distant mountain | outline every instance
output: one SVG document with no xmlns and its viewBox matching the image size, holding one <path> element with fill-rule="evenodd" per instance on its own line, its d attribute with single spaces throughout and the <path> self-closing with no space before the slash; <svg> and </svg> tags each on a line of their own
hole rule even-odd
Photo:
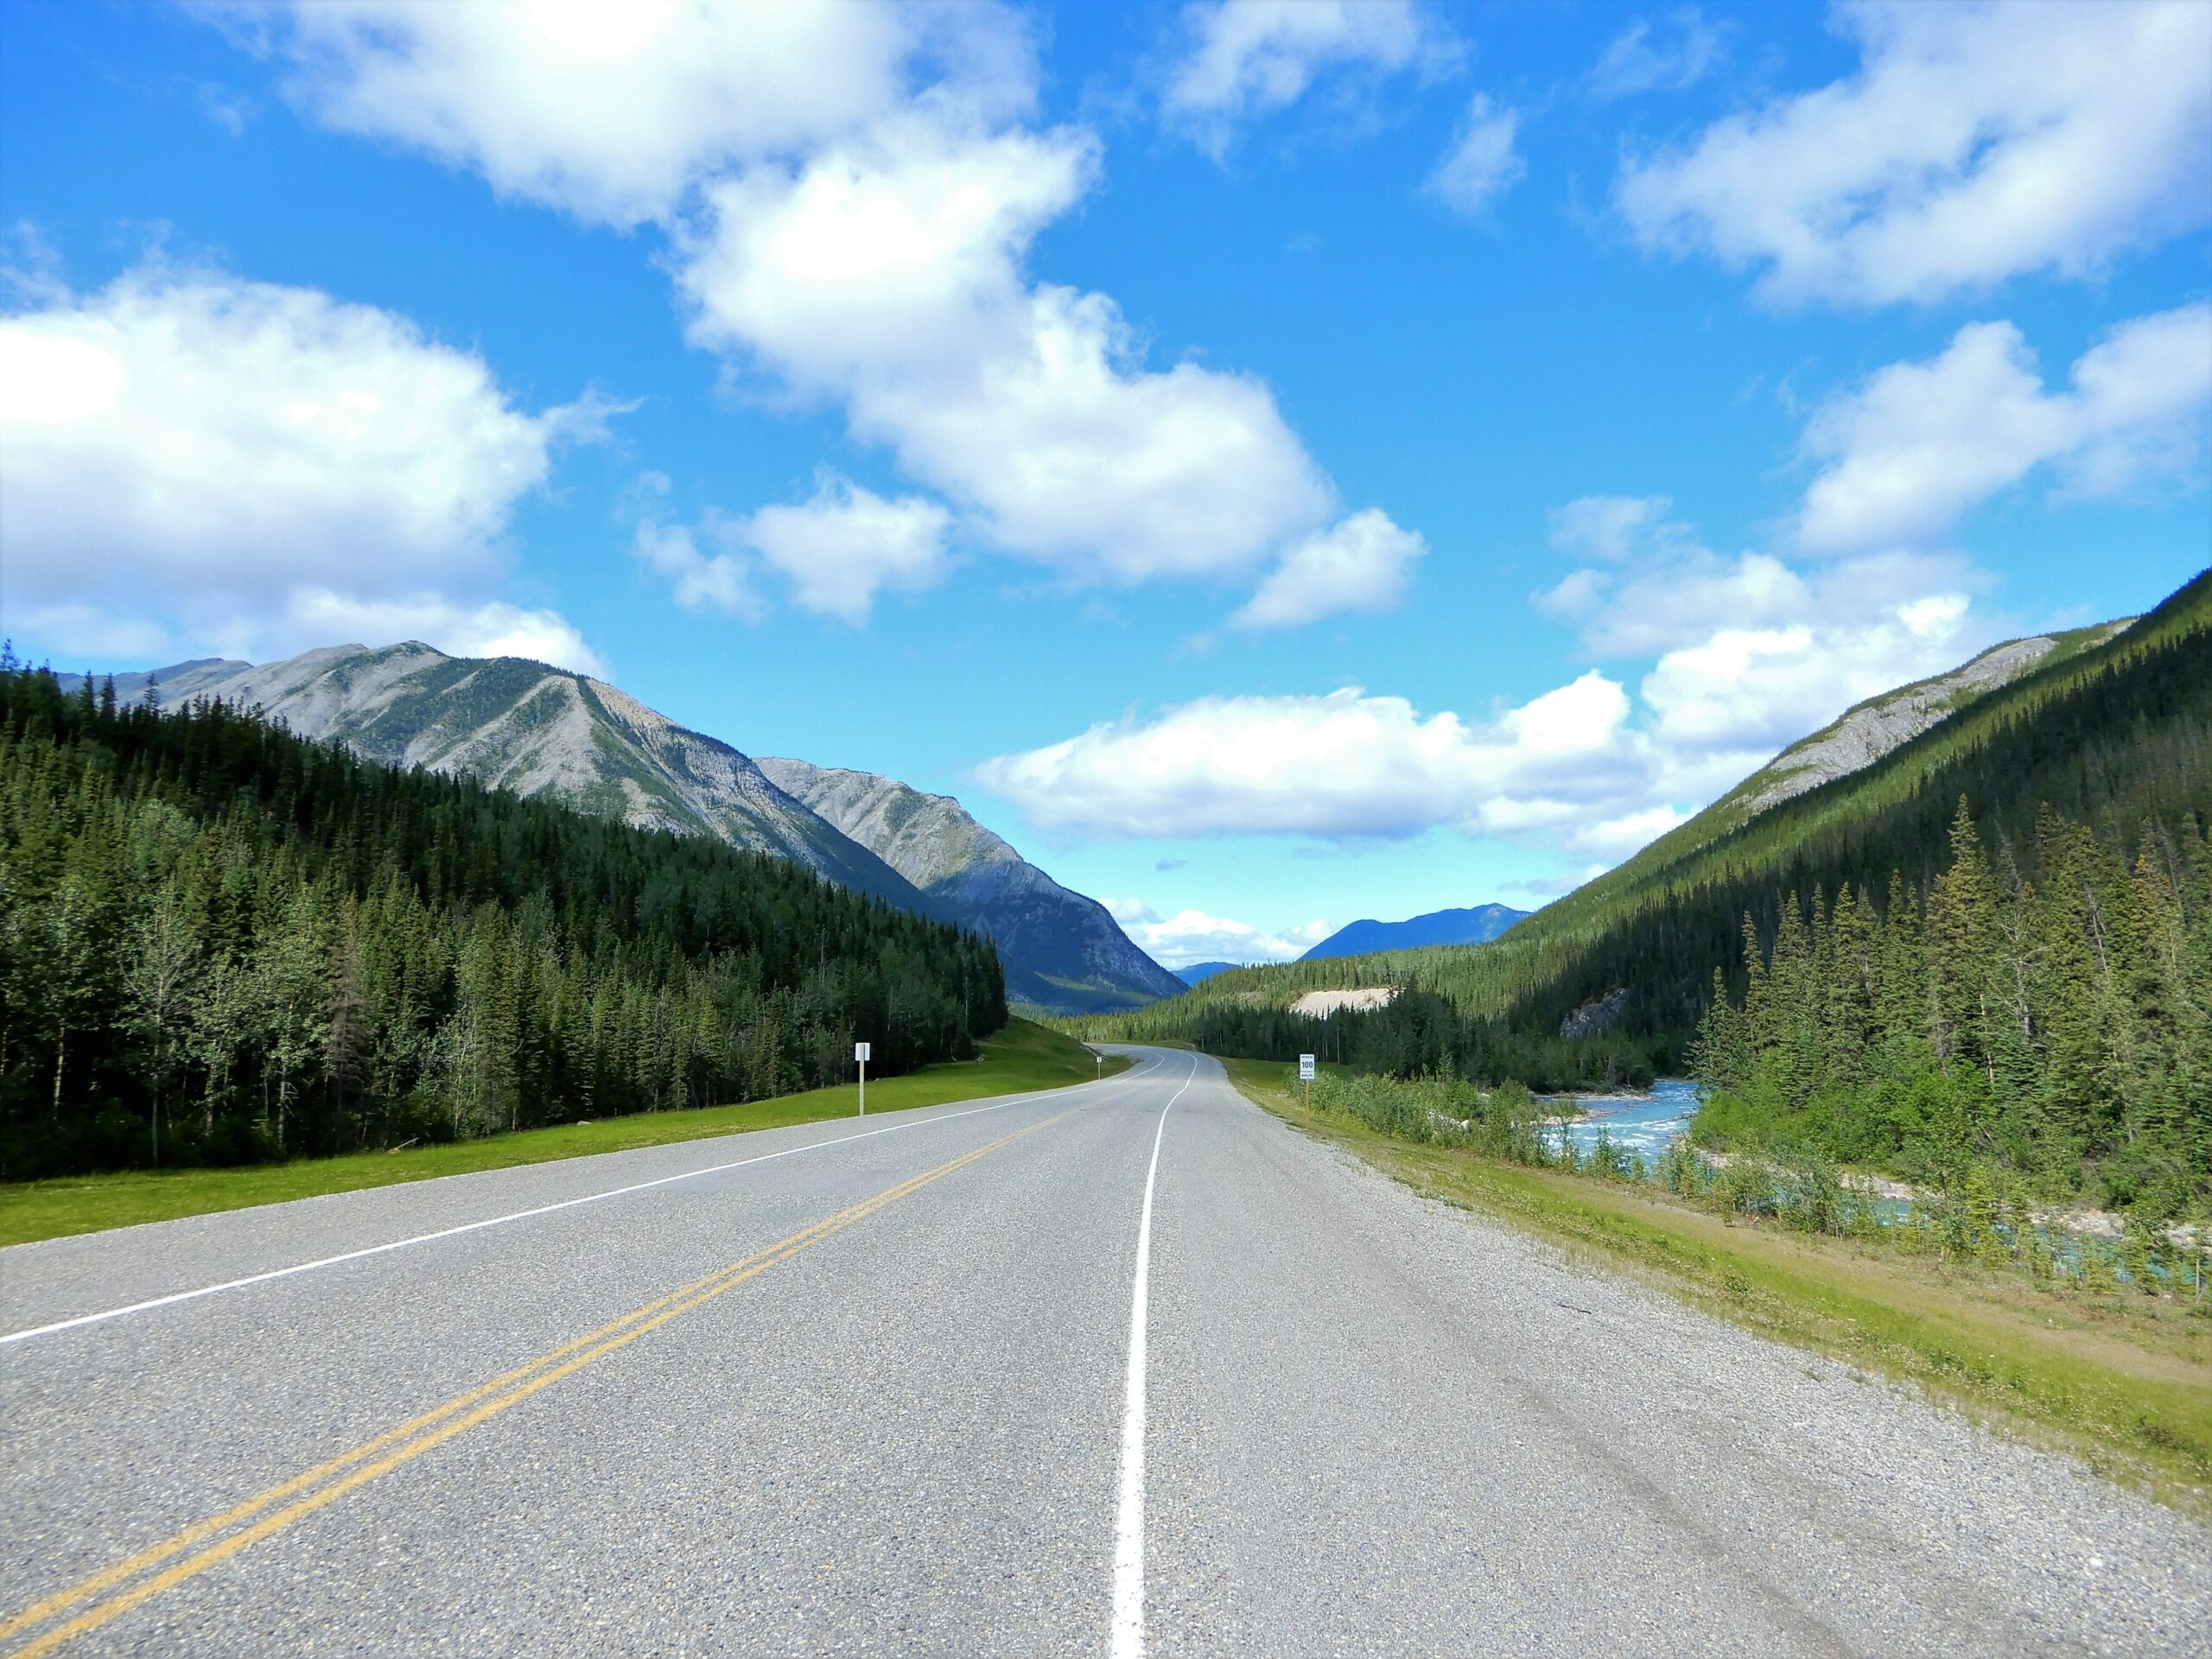
<svg viewBox="0 0 2212 1659">
<path fill-rule="evenodd" d="M 1102 905 L 1061 886 L 966 812 L 956 798 L 919 791 L 902 783 L 866 772 L 823 767 L 796 759 L 763 758 L 758 765 L 775 784 L 897 871 L 928 897 L 993 939 L 1010 966 L 1016 964 L 1044 982 L 1041 988 L 1009 982 L 1010 995 L 1071 1011 L 1093 1011 L 1137 1004 L 1180 992 L 1184 984 L 1130 942 Z"/>
<path fill-rule="evenodd" d="M 1382 950 L 1433 946 L 1484 944 L 1495 939 L 1530 912 L 1493 903 L 1471 908 L 1440 910 L 1392 924 L 1370 919 L 1354 921 L 1307 950 L 1301 961 L 1360 955 Z"/>
<path fill-rule="evenodd" d="M 683 728 L 606 683 L 522 658 L 454 658 L 417 642 L 376 649 L 346 644 L 267 664 L 207 658 L 115 678 L 119 700 L 137 700 L 151 680 L 163 708 L 204 697 L 261 709 L 305 737 L 336 739 L 371 760 L 476 777 L 526 796 L 543 795 L 636 826 L 707 836 L 805 866 L 842 887 L 983 932 L 999 945 L 1010 997 L 1058 1013 L 1127 1006 L 1178 991 L 1181 984 L 1137 950 L 1100 906 L 1060 887 L 950 802 L 868 774 L 835 772 L 792 761 L 773 762 L 861 830 L 856 836 L 786 789 L 751 758 L 723 741 Z"/>
<path fill-rule="evenodd" d="M 1219 973 L 1244 965 L 1228 962 L 1214 961 L 1188 965 L 1173 971 L 1185 986 L 1195 986 Z"/>
</svg>

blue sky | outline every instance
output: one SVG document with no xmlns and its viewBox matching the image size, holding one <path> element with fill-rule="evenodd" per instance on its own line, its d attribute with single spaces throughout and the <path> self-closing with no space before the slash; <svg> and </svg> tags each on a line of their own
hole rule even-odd
<svg viewBox="0 0 2212 1659">
<path fill-rule="evenodd" d="M 1496 899 L 1527 906 L 1618 859 L 1851 702 L 2023 632 L 2139 611 L 2212 560 L 2212 9 L 2200 5 L 1618 6 L 739 7 L 637 3 L 256 8 L 22 4 L 0 11 L 0 221 L 8 226 L 0 371 L 0 619 L 24 656 L 101 669 L 419 636 L 456 653 L 510 650 L 588 669 L 741 749 L 867 768 L 951 793 L 1170 962 L 1289 953 L 1330 925 Z"/>
</svg>

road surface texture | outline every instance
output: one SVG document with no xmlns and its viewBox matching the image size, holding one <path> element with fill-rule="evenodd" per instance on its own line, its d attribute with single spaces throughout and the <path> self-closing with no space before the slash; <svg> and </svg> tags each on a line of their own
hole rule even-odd
<svg viewBox="0 0 2212 1659">
<path fill-rule="evenodd" d="M 2203 1654 L 2212 1650 L 2212 1538 L 2183 1521 L 1884 1387 L 1567 1264 L 1522 1236 L 1429 1204 L 1251 1108 L 1205 1058 L 1146 1050 L 1126 1074 L 1076 1089 L 422 1183 L 13 1249 L 1 1254 L 0 1654 L 1184 1656 Z"/>
</svg>

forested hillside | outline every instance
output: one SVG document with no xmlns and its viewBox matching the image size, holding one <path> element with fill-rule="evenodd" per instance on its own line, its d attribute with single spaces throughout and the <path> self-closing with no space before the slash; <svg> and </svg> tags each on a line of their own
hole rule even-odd
<svg viewBox="0 0 2212 1659">
<path fill-rule="evenodd" d="M 88 681 L 66 697 L 51 675 L 0 658 L 0 1179 L 149 1163 L 238 1161 L 471 1135 L 587 1117 L 764 1096 L 845 1077 L 854 1038 L 867 1036 L 883 1073 L 962 1055 L 1005 1020 L 1003 975 L 988 942 L 827 884 L 803 868 L 702 837 L 640 830 L 458 779 L 377 765 L 213 703 L 166 714 L 100 695 Z"/>
<path fill-rule="evenodd" d="M 1693 1046 L 1693 1066 L 1711 1096 L 1697 1122 L 1701 1138 L 1811 1145 L 1845 1160 L 1899 1166 L 1941 1182 L 1973 1162 L 1992 1159 L 2032 1177 L 2046 1192 L 2087 1192 L 2103 1205 L 2164 1220 L 2212 1192 L 2212 844 L 2196 817 L 2143 823 L 2131 849 L 2044 808 L 2025 846 L 2000 840 L 1993 859 L 1963 800 L 1950 830 L 1950 861 L 1923 892 L 1893 869 L 1885 889 L 1786 895 L 1770 941 L 1745 917 L 1738 999 L 1716 969 L 1712 999 Z"/>
<path fill-rule="evenodd" d="M 1955 1038 L 1966 984 L 1897 1016 L 1917 1027 L 1927 1054 L 1883 1075 L 1794 1060 L 1785 1077 L 1771 1048 L 1760 1050 L 1766 1084 L 1733 1071 L 1756 1119 L 1778 1125 L 1777 1098 L 1798 1132 L 1863 1083 L 1894 1103 L 1935 1076 L 1966 1115 L 1975 1142 L 2075 1168 L 2106 1167 L 2116 1190 L 2171 1191 L 2176 1179 L 2202 1180 L 2209 1147 L 2184 1126 L 2148 1147 L 2144 1127 L 2184 1096 L 2199 1113 L 2208 1077 L 2198 1045 L 2212 995 L 2202 966 L 2212 919 L 2191 869 L 2212 815 L 2212 575 L 2202 575 L 2120 634 L 2060 652 L 1862 768 L 1733 823 L 1700 817 L 1626 865 L 1480 946 L 1414 950 L 1223 973 L 1177 999 L 1125 1015 L 1082 1023 L 1083 1034 L 1196 1039 L 1221 1052 L 1269 1056 L 1316 1046 L 1376 1070 L 1447 1069 L 1554 1087 L 1630 1082 L 1684 1067 L 1719 982 L 1738 1007 L 1750 989 L 1745 926 L 1762 962 L 1778 947 L 1794 962 L 1796 934 L 1848 887 L 1854 925 L 1900 917 L 1895 942 L 1940 893 L 1966 847 L 1978 846 L 1993 907 L 1970 931 L 1978 957 L 2011 938 L 2009 1001 L 1990 977 L 1973 982 L 1974 1037 Z M 1385 984 L 1408 988 L 1389 1009 L 1307 1022 L 1286 1011 L 1305 989 Z M 2149 1022 L 2113 1036 L 2099 1071 L 2077 1076 L 2068 1024 L 2088 1006 Z M 2117 907 L 2156 913 L 2164 967 L 2140 972 L 2109 936 Z M 2091 952 L 2100 963 L 2094 986 L 2029 961 L 2029 919 L 2044 928 L 2036 951 Z M 1914 1135 L 1901 1127 L 1872 1138 L 1838 1136 L 1873 1157 L 1894 1156 Z M 2000 1053 L 1991 1024 L 2000 1004 L 2020 1035 Z M 2052 932 L 2063 903 L 2080 926 Z M 2022 990 L 2032 967 L 2044 989 Z"/>
<path fill-rule="evenodd" d="M 645 828 L 713 836 L 744 850 L 772 854 L 813 870 L 843 887 L 988 937 L 998 949 L 1012 1000 L 1064 1012 L 1131 1006 L 1175 992 L 1179 983 L 1134 946 L 1101 905 L 1058 886 L 947 797 L 926 795 L 893 779 L 789 760 L 758 760 L 719 739 L 687 728 L 606 682 L 518 657 L 455 658 L 412 640 L 379 648 L 335 645 L 261 664 L 213 658 L 116 677 L 118 696 L 127 702 L 148 695 L 164 710 L 206 699 L 263 711 L 305 737 L 337 740 L 368 760 L 462 776 Z M 77 690 L 77 676 L 56 676 L 65 694 Z"/>
</svg>

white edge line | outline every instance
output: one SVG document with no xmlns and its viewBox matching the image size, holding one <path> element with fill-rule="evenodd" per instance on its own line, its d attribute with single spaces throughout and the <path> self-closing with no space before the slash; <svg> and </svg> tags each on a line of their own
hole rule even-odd
<svg viewBox="0 0 2212 1659">
<path fill-rule="evenodd" d="M 1060 1091 L 1045 1090 L 993 1102 L 987 1105 L 907 1122 L 666 1176 L 410 1236 L 214 1284 L 0 1335 L 0 1347 L 444 1239 L 686 1180 L 887 1135 L 1030 1103 Z M 1110 1081 L 1128 1082 L 1145 1074 L 1143 1069 Z"/>
<path fill-rule="evenodd" d="M 1143 1544 L 1145 1470 L 1147 1342 L 1149 1254 L 1154 1187 L 1166 1118 L 1198 1073 L 1195 1057 L 1189 1074 L 1160 1116 L 1145 1185 L 1135 1261 L 1122 1441 L 1112 1598 L 1111 1659 L 1141 1659 L 1145 1649 Z"/>
</svg>

